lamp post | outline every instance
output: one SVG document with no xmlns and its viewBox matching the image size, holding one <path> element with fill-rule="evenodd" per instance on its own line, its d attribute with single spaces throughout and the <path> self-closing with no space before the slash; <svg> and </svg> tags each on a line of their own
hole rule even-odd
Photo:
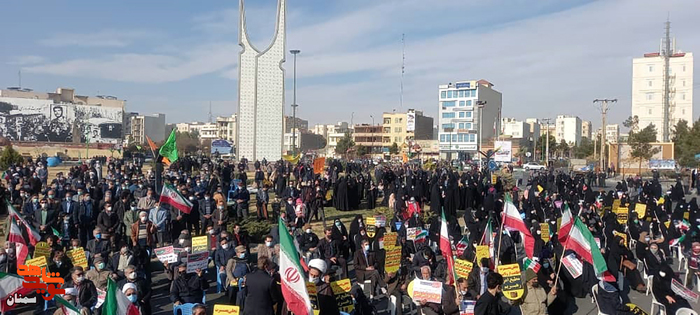
<svg viewBox="0 0 700 315">
<path fill-rule="evenodd" d="M 294 156 L 296 153 L 296 110 L 298 106 L 296 102 L 296 64 L 297 56 L 300 52 L 300 50 L 290 50 L 290 53 L 294 55 L 293 70 L 293 102 L 291 105 L 293 112 L 292 144 L 292 155 Z"/>
<path fill-rule="evenodd" d="M 372 120 L 372 125 L 371 129 L 372 133 L 372 138 L 370 150 L 370 158 L 372 158 L 374 145 L 374 137 L 375 137 L 374 133 L 375 123 L 373 115 L 370 115 L 370 116 Z"/>
<path fill-rule="evenodd" d="M 476 102 L 478 109 L 479 107 L 479 130 L 477 142 L 478 148 L 477 146 L 477 151 L 479 158 L 479 169 L 481 169 L 482 165 L 482 157 L 481 150 L 483 138 L 482 132 L 483 112 L 484 105 L 488 102 L 484 101 L 478 101 Z"/>
</svg>

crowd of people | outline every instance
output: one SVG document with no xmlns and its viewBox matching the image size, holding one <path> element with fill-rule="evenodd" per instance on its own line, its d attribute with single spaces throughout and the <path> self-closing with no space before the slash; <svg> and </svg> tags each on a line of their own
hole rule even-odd
<svg viewBox="0 0 700 315">
<path fill-rule="evenodd" d="M 650 292 L 669 314 L 692 306 L 673 286 L 676 281 L 691 289 L 700 276 L 700 215 L 696 198 L 688 196 L 680 181 L 666 192 L 657 177 L 622 180 L 611 188 L 596 183 L 596 176 L 549 170 L 531 173 L 520 189 L 504 171 L 495 176 L 474 166 L 458 171 L 444 161 L 425 167 L 417 164 L 329 161 L 322 171 L 314 170 L 313 161 L 252 162 L 253 176 L 248 179 L 249 162 L 212 161 L 186 157 L 164 168 L 145 167 L 142 160 L 94 159 L 72 167 L 65 173 L 52 174 L 40 158 L 7 168 L 2 189 L 11 217 L 15 214 L 32 229 L 22 229 L 26 240 L 33 229 L 49 246 L 48 269 L 65 278 L 63 299 L 90 314 L 101 314 L 97 291 L 105 291 L 111 278 L 142 314 L 153 314 L 153 278 L 162 271 L 170 282 L 168 295 L 174 306 L 191 305 L 194 314 L 211 311 L 210 292 L 224 293 L 224 304 L 239 306 L 242 314 L 286 314 L 287 308 L 280 287 L 280 231 L 290 231 L 308 280 L 316 286 L 315 308 L 322 314 L 377 314 L 386 309 L 392 314 L 458 314 L 471 304 L 476 314 L 506 314 L 516 307 L 524 314 L 570 314 L 575 312 L 575 299 L 594 295 L 602 314 L 631 314 L 629 291 Z M 559 224 L 565 210 L 584 223 L 605 260 L 606 274 L 599 273 L 580 253 L 560 241 Z M 455 276 L 452 260 L 439 247 L 443 212 L 454 258 L 474 263 L 467 276 Z M 524 294 L 512 299 L 497 266 L 519 264 Z M 414 298 L 410 283 L 416 280 L 441 282 L 441 303 Z M 188 254 L 193 254 L 193 237 L 207 235 L 209 258 L 207 268 L 188 269 Z M 6 242 L 0 253 L 0 272 L 15 274 L 23 262 L 14 242 Z M 502 224 L 505 203 L 513 203 L 535 245 L 530 252 L 524 232 Z M 163 186 L 173 187 L 191 206 L 189 214 L 159 199 Z M 351 279 L 350 307 L 344 306 L 331 284 L 342 279 Z M 327 223 L 324 208 L 331 206 L 340 211 L 366 209 L 348 222 L 336 217 Z M 270 232 L 256 240 L 244 228 L 250 220 L 271 222 Z M 387 248 L 402 246 L 398 271 L 386 271 Z M 87 255 L 87 267 L 74 266 L 67 252 L 82 247 Z M 172 245 L 178 259 L 159 262 L 154 249 Z M 572 256 L 583 264 L 580 275 L 561 267 L 563 257 Z M 50 303 L 40 303 L 34 313 L 63 312 Z M 490 257 L 477 259 L 477 246 L 489 245 Z M 397 236 L 394 245 L 383 241 L 388 232 Z M 374 219 L 380 209 L 385 216 L 384 223 Z M 681 274 L 671 268 L 680 261 Z"/>
</svg>

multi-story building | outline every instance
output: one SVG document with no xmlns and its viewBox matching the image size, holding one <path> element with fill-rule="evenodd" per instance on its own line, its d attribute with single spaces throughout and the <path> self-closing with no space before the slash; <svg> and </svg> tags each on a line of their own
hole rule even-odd
<svg viewBox="0 0 700 315">
<path fill-rule="evenodd" d="M 581 131 L 582 129 L 581 136 L 582 138 L 586 138 L 590 140 L 592 140 L 592 122 L 590 121 L 582 121 L 582 125 Z"/>
<path fill-rule="evenodd" d="M 560 115 L 556 117 L 555 126 L 556 134 L 555 132 L 555 137 L 558 143 L 564 140 L 568 144 L 572 146 L 577 146 L 581 143 L 582 126 L 582 122 L 580 118 L 576 116 L 568 115 Z"/>
<path fill-rule="evenodd" d="M 237 128 L 237 114 L 233 114 L 227 117 L 220 116 L 216 118 L 217 131 L 217 135 L 218 139 L 223 139 L 235 145 L 236 136 Z"/>
<path fill-rule="evenodd" d="M 539 137 L 542 133 L 542 126 L 538 119 L 534 118 L 528 118 L 524 121 L 527 123 L 529 127 L 529 131 L 531 135 L 531 137 Z M 536 139 L 532 139 L 533 141 Z"/>
<path fill-rule="evenodd" d="M 134 143 L 143 144 L 148 144 L 146 137 L 150 138 L 153 142 L 159 142 L 165 140 L 166 135 L 165 126 L 165 114 L 154 114 L 152 115 L 138 115 L 131 117 L 130 128 L 131 138 Z"/>
<path fill-rule="evenodd" d="M 422 111 L 417 111 L 410 109 L 406 112 L 384 112 L 382 118 L 383 118 L 382 129 L 383 134 L 382 141 L 384 148 L 384 152 L 388 153 L 390 147 L 395 143 L 400 146 L 415 140 L 430 140 L 433 136 L 433 117 L 424 116 Z"/>
<path fill-rule="evenodd" d="M 610 143 L 618 143 L 620 135 L 620 128 L 619 124 L 611 124 L 606 126 L 605 133 L 605 137 L 607 142 Z"/>
<path fill-rule="evenodd" d="M 496 136 L 496 131 L 500 129 L 500 114 L 502 107 L 502 94 L 494 89 L 492 84 L 484 79 L 478 81 L 462 81 L 440 85 L 438 91 L 439 118 L 438 131 L 441 158 L 455 159 L 454 158 L 466 159 L 470 157 L 475 157 L 480 144 Z"/>
<path fill-rule="evenodd" d="M 283 151 L 287 154 L 292 154 L 294 149 L 296 149 L 298 153 L 301 146 L 302 140 L 301 134 L 301 130 L 297 129 L 295 130 L 290 130 L 289 132 L 285 132 L 284 136 L 283 147 Z M 297 131 L 294 135 L 292 131 Z"/>
<path fill-rule="evenodd" d="M 302 119 L 298 117 L 295 118 L 291 116 L 284 116 L 284 120 L 283 122 L 285 133 L 291 133 L 293 128 L 295 128 L 303 132 L 308 130 L 309 129 L 309 125 L 307 120 Z"/>
<path fill-rule="evenodd" d="M 264 46 L 265 50 L 259 50 L 252 44 L 248 35 L 245 16 L 244 1 L 240 0 L 239 13 L 239 45 L 243 47 L 239 52 L 238 72 L 238 117 L 236 146 L 238 155 L 252 161 L 266 159 L 270 161 L 275 161 L 281 158 L 284 133 L 283 122 L 285 102 L 284 93 L 285 89 L 284 78 L 285 70 L 282 66 L 285 61 L 286 47 L 286 0 L 278 0 L 276 22 L 274 36 L 270 44 Z"/>
<path fill-rule="evenodd" d="M 670 53 L 668 70 L 669 78 L 668 82 L 669 104 L 668 116 L 669 120 L 668 129 L 664 133 L 664 123 L 665 73 L 666 69 L 664 55 L 660 52 L 644 54 L 644 57 L 633 59 L 632 88 L 632 116 L 639 117 L 639 129 L 644 128 L 653 123 L 657 129 L 657 141 L 670 141 L 673 128 L 679 120 L 683 119 L 690 123 L 694 122 L 693 109 L 693 57 L 692 53 L 678 51 L 672 46 Z"/>
<path fill-rule="evenodd" d="M 501 122 L 502 130 L 502 135 L 508 136 L 512 139 L 523 139 L 528 140 L 531 136 L 531 125 L 528 123 L 523 121 L 519 121 L 514 118 L 502 118 Z"/>
<path fill-rule="evenodd" d="M 363 124 L 359 124 L 354 126 L 354 131 L 352 135 L 355 145 L 360 145 L 365 147 L 369 150 L 366 151 L 371 154 L 379 154 L 383 153 L 383 126 L 377 125 Z"/>
<path fill-rule="evenodd" d="M 201 142 L 208 140 L 214 140 L 218 139 L 219 130 L 216 123 L 192 122 L 194 123 L 180 123 L 176 125 L 178 132 L 196 132 L 198 135 Z"/>
</svg>

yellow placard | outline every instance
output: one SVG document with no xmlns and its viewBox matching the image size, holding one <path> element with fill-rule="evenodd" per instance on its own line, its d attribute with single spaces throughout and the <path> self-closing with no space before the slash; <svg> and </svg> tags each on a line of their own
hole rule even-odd
<svg viewBox="0 0 700 315">
<path fill-rule="evenodd" d="M 683 217 L 685 220 L 689 220 L 689 212 L 687 211 L 683 213 Z"/>
<path fill-rule="evenodd" d="M 636 205 L 635 203 L 635 212 L 637 212 L 637 216 L 640 220 L 644 218 L 646 216 L 646 212 L 647 208 L 646 204 L 637 203 Z"/>
<path fill-rule="evenodd" d="M 350 279 L 343 279 L 331 283 L 331 287 L 334 294 L 336 302 L 340 311 L 350 313 L 354 310 L 354 304 L 351 296 L 350 291 L 352 287 Z"/>
<path fill-rule="evenodd" d="M 538 185 L 537 188 L 539 193 L 540 193 L 545 189 L 540 185 Z"/>
<path fill-rule="evenodd" d="M 395 273 L 399 270 L 401 262 L 402 250 L 402 246 L 385 246 L 385 250 L 386 254 L 385 259 L 385 271 L 388 273 Z"/>
<path fill-rule="evenodd" d="M 320 313 L 320 308 L 319 308 L 317 292 L 317 288 L 315 284 L 311 282 L 306 282 L 306 286 L 307 290 L 314 314 L 317 315 Z"/>
<path fill-rule="evenodd" d="M 540 223 L 541 238 L 546 242 L 549 242 L 550 237 L 549 224 L 547 223 Z"/>
<path fill-rule="evenodd" d="M 499 265 L 497 268 L 497 272 L 503 276 L 503 283 L 502 287 L 503 295 L 510 300 L 518 300 L 523 296 L 524 292 L 523 286 L 522 275 L 519 265 L 517 264 Z"/>
<path fill-rule="evenodd" d="M 192 238 L 192 251 L 193 255 L 195 253 L 208 252 L 209 247 L 208 244 L 208 236 L 204 235 L 205 236 L 197 236 Z"/>
<path fill-rule="evenodd" d="M 384 246 L 387 247 L 396 246 L 397 242 L 397 233 L 395 232 L 388 232 L 384 234 L 383 239 Z"/>
<path fill-rule="evenodd" d="M 628 220 L 628 209 L 626 208 L 619 208 L 616 210 L 617 220 L 620 224 L 626 224 Z"/>
<path fill-rule="evenodd" d="M 482 258 L 490 258 L 489 247 L 488 245 L 480 245 L 476 246 L 476 251 L 477 265 L 481 266 L 480 263 Z"/>
<path fill-rule="evenodd" d="M 218 304 L 214 305 L 213 315 L 239 315 L 240 311 L 239 306 L 231 305 L 227 305 Z"/>
<path fill-rule="evenodd" d="M 455 271 L 457 275 L 458 278 L 463 278 L 467 279 L 473 268 L 473 263 L 469 261 L 460 259 L 456 259 L 458 260 L 455 260 Z"/>
<path fill-rule="evenodd" d="M 66 252 L 66 254 L 70 259 L 74 266 L 80 266 L 84 268 L 88 268 L 87 257 L 83 248 L 81 247 Z"/>
<path fill-rule="evenodd" d="M 376 218 L 373 216 L 368 216 L 366 219 L 366 226 L 376 226 Z"/>
<path fill-rule="evenodd" d="M 628 243 L 627 240 L 627 234 L 618 232 L 619 231 L 613 231 L 614 236 L 619 236 L 624 239 L 624 244 L 626 247 Z"/>
<path fill-rule="evenodd" d="M 37 242 L 35 246 L 34 253 L 34 257 L 44 256 L 45 257 L 50 258 L 51 250 L 47 242 Z"/>
<path fill-rule="evenodd" d="M 616 211 L 616 209 L 620 208 L 621 202 L 621 200 L 619 199 L 615 199 L 614 201 L 613 199 L 612 210 L 615 211 Z"/>
<path fill-rule="evenodd" d="M 46 267 L 48 264 L 46 257 L 42 256 L 41 256 L 26 261 L 25 264 L 29 266 Z"/>
<path fill-rule="evenodd" d="M 497 183 L 497 175 L 492 173 L 491 176 L 491 184 L 494 185 Z"/>
</svg>

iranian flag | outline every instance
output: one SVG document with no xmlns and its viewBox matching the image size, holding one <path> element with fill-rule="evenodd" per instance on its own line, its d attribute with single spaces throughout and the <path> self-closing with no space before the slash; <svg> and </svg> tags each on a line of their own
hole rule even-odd
<svg viewBox="0 0 700 315">
<path fill-rule="evenodd" d="M 528 268 L 533 270 L 536 273 L 540 270 L 541 266 L 538 262 L 530 258 L 525 258 L 524 265 L 527 271 Z"/>
<path fill-rule="evenodd" d="M 108 278 L 107 292 L 106 293 L 105 300 L 102 306 L 102 315 L 140 315 L 138 308 L 132 303 L 128 299 L 124 293 L 120 290 L 115 282 L 110 278 Z"/>
<path fill-rule="evenodd" d="M 523 221 L 518 210 L 515 206 L 510 198 L 506 198 L 504 206 L 503 217 L 503 225 L 512 229 L 516 230 L 522 234 L 524 243 L 525 250 L 527 257 L 532 258 L 534 253 L 535 240 L 534 238 Z"/>
<path fill-rule="evenodd" d="M 27 222 L 14 208 L 10 203 L 6 201 L 8 205 L 8 214 L 12 217 L 17 221 L 21 223 L 21 229 L 25 229 L 31 245 L 34 245 L 41 240 L 40 233 L 33 228 L 32 225 Z M 18 222 L 18 226 L 20 225 Z"/>
<path fill-rule="evenodd" d="M 294 242 L 284 222 L 280 218 L 278 222 L 280 239 L 280 255 L 279 260 L 281 284 L 281 289 L 289 310 L 295 315 L 313 315 L 313 311 L 310 299 L 307 292 L 305 279 L 299 256 L 295 247 Z"/>
<path fill-rule="evenodd" d="M 444 208 L 442 212 L 441 222 L 440 237 L 439 246 L 443 257 L 446 261 L 447 267 L 448 268 L 447 273 L 447 284 L 452 286 L 455 282 L 454 263 L 454 258 L 452 252 L 452 248 L 449 236 L 448 229 L 447 221 L 445 215 Z"/>
<path fill-rule="evenodd" d="M 593 265 L 596 275 L 602 275 L 607 269 L 606 261 L 602 255 L 593 235 L 589 231 L 587 226 L 578 218 L 574 218 L 573 223 L 568 233 L 564 234 L 564 240 L 565 248 L 574 250 L 585 261 Z"/>
<path fill-rule="evenodd" d="M 168 204 L 180 211 L 189 214 L 191 210 L 193 205 L 188 199 L 183 196 L 172 186 L 168 184 L 164 184 L 162 190 L 161 195 L 159 201 L 162 204 Z"/>
<path fill-rule="evenodd" d="M 24 264 L 28 253 L 28 248 L 24 238 L 21 231 L 14 218 L 15 217 L 10 217 L 10 231 L 7 238 L 7 241 L 15 244 L 15 251 L 17 258 L 17 264 L 20 265 Z"/>
<path fill-rule="evenodd" d="M 566 239 L 569 232 L 573 226 L 574 222 L 573 216 L 568 206 L 565 206 L 562 212 L 561 224 L 558 233 L 558 238 L 561 243 L 564 243 Z"/>
<path fill-rule="evenodd" d="M 15 305 L 8 306 L 8 298 L 12 297 L 16 294 L 20 294 L 24 296 L 29 294 L 35 290 L 29 289 L 23 287 L 23 283 L 24 279 L 17 275 L 0 272 L 0 310 L 4 313 L 14 308 Z"/>
<path fill-rule="evenodd" d="M 670 246 L 676 246 L 685 240 L 686 235 L 684 233 L 681 237 L 674 239 L 672 239 L 669 243 Z"/>
<path fill-rule="evenodd" d="M 55 295 L 54 298 L 56 302 L 58 307 L 62 309 L 64 315 L 80 315 L 81 313 L 79 308 L 65 300 L 58 295 Z"/>
</svg>

